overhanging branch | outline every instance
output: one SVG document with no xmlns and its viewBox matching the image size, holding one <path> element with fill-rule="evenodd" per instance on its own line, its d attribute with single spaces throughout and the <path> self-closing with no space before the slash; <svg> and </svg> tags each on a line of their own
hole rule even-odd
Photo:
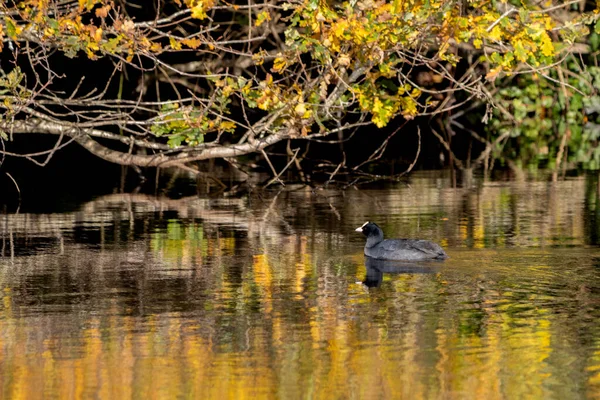
<svg viewBox="0 0 600 400">
<path fill-rule="evenodd" d="M 290 138 L 292 134 L 287 130 L 283 131 L 243 144 L 205 146 L 199 149 L 173 154 L 167 154 L 162 152 L 151 155 L 146 155 L 127 153 L 109 148 L 99 143 L 90 137 L 93 132 L 95 136 L 102 136 L 100 131 L 87 128 L 79 129 L 75 127 L 40 120 L 14 121 L 9 127 L 6 123 L 0 124 L 1 128 L 14 134 L 33 133 L 64 135 L 72 138 L 83 147 L 96 156 L 113 163 L 129 166 L 148 167 L 164 167 L 175 166 L 185 163 L 216 158 L 231 158 L 259 151 L 282 140 Z"/>
</svg>

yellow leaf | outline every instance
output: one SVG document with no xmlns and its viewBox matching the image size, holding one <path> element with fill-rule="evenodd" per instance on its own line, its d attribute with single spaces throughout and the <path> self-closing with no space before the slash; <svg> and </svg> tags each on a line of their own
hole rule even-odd
<svg viewBox="0 0 600 400">
<path fill-rule="evenodd" d="M 189 38 L 181 41 L 182 44 L 192 49 L 196 49 L 201 45 L 201 41 L 197 38 Z"/>
<path fill-rule="evenodd" d="M 378 128 L 381 128 L 385 126 L 386 124 L 386 122 L 382 120 L 379 116 L 373 114 L 372 121 Z"/>
<path fill-rule="evenodd" d="M 198 19 L 202 20 L 206 18 L 207 16 L 204 9 L 202 8 L 201 4 L 192 8 L 192 17 Z"/>
<path fill-rule="evenodd" d="M 528 54 L 527 50 L 525 48 L 524 44 L 522 40 L 516 40 L 513 42 L 514 50 L 514 54 L 517 60 L 524 62 L 527 60 Z"/>
<path fill-rule="evenodd" d="M 251 83 L 249 82 L 241 89 L 242 93 L 242 94 L 247 95 L 250 93 L 251 89 Z"/>
<path fill-rule="evenodd" d="M 489 33 L 488 38 L 494 41 L 500 41 L 502 38 L 502 31 L 500 27 L 499 26 L 495 26 Z"/>
<path fill-rule="evenodd" d="M 179 50 L 182 48 L 182 44 L 175 39 L 176 38 L 170 37 L 169 40 L 171 47 L 175 50 Z"/>
<path fill-rule="evenodd" d="M 546 56 L 550 57 L 555 55 L 555 49 L 553 44 L 547 33 L 544 32 L 541 36 L 541 42 L 542 40 L 541 48 L 540 46 L 543 55 Z"/>
<path fill-rule="evenodd" d="M 274 64 L 272 70 L 275 72 L 279 72 L 285 69 L 287 65 L 287 61 L 282 57 L 277 57 L 276 59 L 275 57 Z"/>
<path fill-rule="evenodd" d="M 153 44 L 152 42 L 150 49 L 151 51 L 157 53 L 155 52 L 160 52 L 162 49 L 162 45 L 160 43 L 154 42 Z"/>
<path fill-rule="evenodd" d="M 421 90 L 417 88 L 415 88 L 410 92 L 410 96 L 414 98 L 416 98 L 420 96 L 421 94 Z"/>
<path fill-rule="evenodd" d="M 449 43 L 447 41 L 443 43 L 442 44 L 439 48 L 438 52 L 440 56 L 443 56 L 445 54 L 449 47 Z"/>
<path fill-rule="evenodd" d="M 255 24 L 257 27 L 261 25 L 266 21 L 270 21 L 271 19 L 271 17 L 268 11 L 261 11 L 257 16 L 257 18 Z"/>
<path fill-rule="evenodd" d="M 142 37 L 140 41 L 140 45 L 145 49 L 146 49 L 150 48 L 151 44 L 150 40 L 146 37 Z"/>
<path fill-rule="evenodd" d="M 413 98 L 409 97 L 405 97 L 401 99 L 402 105 L 402 114 L 405 118 L 406 119 L 412 119 L 418 114 L 417 105 L 416 101 Z"/>
<path fill-rule="evenodd" d="M 220 129 L 226 131 L 232 131 L 236 128 L 236 124 L 234 122 L 230 121 L 222 121 L 220 124 Z"/>
<path fill-rule="evenodd" d="M 302 103 L 298 103 L 300 104 L 297 104 L 294 110 L 297 115 L 301 117 L 306 113 L 306 109 L 304 104 Z"/>
<path fill-rule="evenodd" d="M 94 34 L 94 39 L 96 42 L 100 42 L 102 38 L 102 34 L 103 32 L 102 28 L 97 28 Z"/>
<path fill-rule="evenodd" d="M 260 52 L 255 53 L 252 55 L 252 59 L 256 65 L 261 65 L 264 63 L 266 55 L 267 55 L 265 51 L 263 50 L 258 51 Z"/>
<path fill-rule="evenodd" d="M 5 22 L 6 26 L 7 34 L 11 39 L 16 40 L 18 35 L 22 34 L 22 27 L 19 26 L 12 18 L 6 17 L 5 18 Z"/>
<path fill-rule="evenodd" d="M 199 0 L 192 2 L 193 6 L 191 8 L 192 13 L 192 17 L 201 20 L 207 18 L 206 11 L 213 7 L 215 3 L 215 0 Z"/>
<path fill-rule="evenodd" d="M 339 38 L 343 38 L 345 31 L 348 27 L 348 23 L 346 20 L 342 20 L 333 25 L 332 27 L 332 31 L 333 35 Z"/>
<path fill-rule="evenodd" d="M 375 98 L 373 104 L 371 111 L 374 113 L 376 113 L 380 111 L 383 105 L 379 98 Z"/>
</svg>

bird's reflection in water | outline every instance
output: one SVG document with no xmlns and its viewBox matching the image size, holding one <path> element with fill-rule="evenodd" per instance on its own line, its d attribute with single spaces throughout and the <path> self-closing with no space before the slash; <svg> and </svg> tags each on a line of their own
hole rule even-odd
<svg viewBox="0 0 600 400">
<path fill-rule="evenodd" d="M 440 265 L 434 261 L 425 263 L 419 262 L 397 261 L 392 261 L 380 260 L 369 257 L 365 257 L 366 274 L 365 279 L 362 283 L 369 288 L 374 287 L 379 287 L 383 280 L 383 273 L 394 274 L 428 274 L 437 272 L 440 268 Z"/>
</svg>

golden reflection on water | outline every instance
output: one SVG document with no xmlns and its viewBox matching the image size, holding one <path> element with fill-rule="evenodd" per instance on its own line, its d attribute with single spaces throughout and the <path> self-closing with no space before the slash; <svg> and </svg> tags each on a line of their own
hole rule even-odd
<svg viewBox="0 0 600 400">
<path fill-rule="evenodd" d="M 596 249 L 598 234 L 598 180 L 592 176 L 552 184 L 547 182 L 507 183 L 477 181 L 454 189 L 445 177 L 416 174 L 409 186 L 349 192 L 274 192 L 260 198 L 167 200 L 141 195 L 110 195 L 85 204 L 75 213 L 6 215 L 0 218 L 0 398 L 23 399 L 51 398 L 154 399 L 189 398 L 374 398 L 415 399 L 600 398 L 600 252 Z M 430 238 L 444 244 L 452 258 L 444 263 L 371 276 L 372 288 L 362 284 L 370 270 L 362 255 L 363 240 L 352 231 L 366 220 L 377 221 L 389 236 Z"/>
</svg>

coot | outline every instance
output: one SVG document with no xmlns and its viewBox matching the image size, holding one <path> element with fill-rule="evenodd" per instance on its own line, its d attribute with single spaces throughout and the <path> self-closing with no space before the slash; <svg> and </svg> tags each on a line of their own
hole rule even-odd
<svg viewBox="0 0 600 400">
<path fill-rule="evenodd" d="M 406 239 L 390 239 L 384 240 L 383 232 L 379 226 L 371 222 L 367 222 L 355 230 L 361 232 L 368 238 L 364 250 L 365 255 L 376 259 L 385 260 L 414 260 L 445 259 L 448 257 L 444 250 L 437 244 L 426 240 Z"/>
</svg>

